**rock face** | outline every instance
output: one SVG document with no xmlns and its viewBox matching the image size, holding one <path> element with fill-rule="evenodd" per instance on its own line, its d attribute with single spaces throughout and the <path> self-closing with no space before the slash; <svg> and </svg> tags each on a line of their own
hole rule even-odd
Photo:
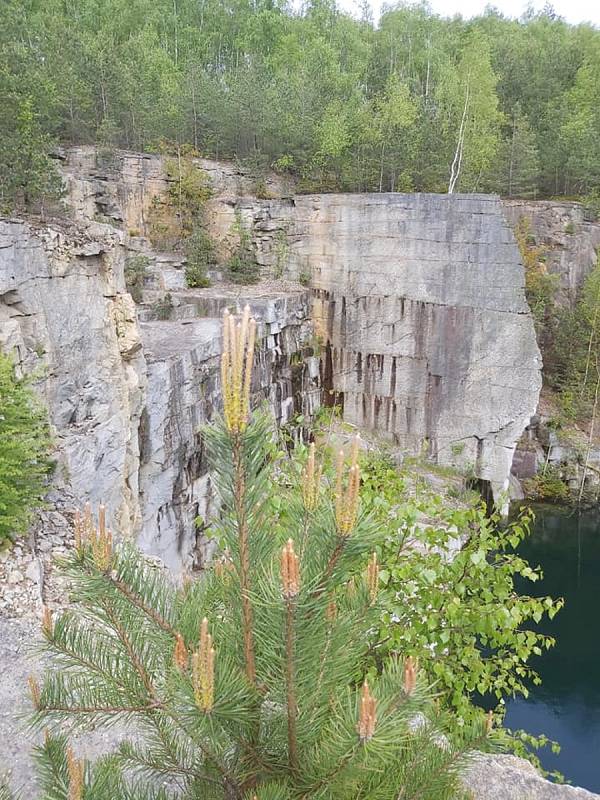
<svg viewBox="0 0 600 800">
<path fill-rule="evenodd" d="M 503 208 L 508 220 L 515 227 L 524 220 L 532 245 L 541 252 L 539 266 L 556 278 L 553 300 L 559 307 L 575 307 L 584 281 L 597 264 L 600 245 L 600 222 L 591 220 L 591 216 L 581 204 L 570 202 L 518 200 L 502 200 Z M 513 463 L 513 473 L 519 479 L 527 479 L 549 466 L 553 467 L 570 490 L 571 498 L 586 504 L 597 505 L 600 494 L 600 448 L 589 445 L 587 431 L 575 424 L 556 430 L 554 423 L 560 411 L 552 390 L 542 393 L 536 416 L 519 443 Z"/>
<path fill-rule="evenodd" d="M 195 525 L 196 518 L 206 521 L 212 514 L 214 499 L 199 429 L 221 408 L 220 367 L 221 339 L 220 311 L 237 306 L 232 294 L 211 292 L 211 317 L 195 320 L 186 309 L 206 302 L 206 296 L 186 295 L 177 310 L 184 318 L 167 322 L 149 321 L 141 325 L 147 364 L 147 392 L 141 423 L 140 493 L 143 519 L 139 542 L 146 551 L 160 556 L 167 565 L 176 569 L 188 561 L 190 552 L 194 552 L 196 566 L 201 567 L 206 557 L 207 543 L 202 535 L 203 524 Z M 276 296 L 249 290 L 246 298 L 258 323 L 259 348 L 255 362 L 252 390 L 253 406 L 266 401 L 279 424 L 289 423 L 296 412 L 311 416 L 320 404 L 318 357 L 314 357 L 310 348 L 312 329 L 309 318 L 309 297 L 306 291 L 296 291 Z"/>
<path fill-rule="evenodd" d="M 314 413 L 320 399 L 318 359 L 312 354 L 309 294 L 301 286 L 287 291 L 272 289 L 236 291 L 207 291 L 196 297 L 191 292 L 173 293 L 173 319 L 158 321 L 147 308 L 145 322 L 139 322 L 136 306 L 125 288 L 123 269 L 125 256 L 131 246 L 123 232 L 97 222 L 35 225 L 15 220 L 0 221 L 0 347 L 14 353 L 19 369 L 41 375 L 39 386 L 48 406 L 57 446 L 56 486 L 68 489 L 76 504 L 106 505 L 109 524 L 123 536 L 135 535 L 143 548 L 177 571 L 203 561 L 207 544 L 194 520 L 208 518 L 213 500 L 199 428 L 220 409 L 220 316 L 225 307 L 235 311 L 248 302 L 260 325 L 251 402 L 267 401 L 280 424 L 290 422 L 295 412 Z"/>
<path fill-rule="evenodd" d="M 550 783 L 542 778 L 530 762 L 510 755 L 482 755 L 473 764 L 463 779 L 464 786 L 469 792 L 472 800 L 597 800 L 600 796 L 581 788 Z"/>
<path fill-rule="evenodd" d="M 57 483 L 70 485 L 76 497 L 97 505 L 103 502 L 111 511 L 111 521 L 125 536 L 137 530 L 141 522 L 138 476 L 139 450 L 138 430 L 145 394 L 145 363 L 134 304 L 124 285 L 122 233 L 107 226 L 92 223 L 85 228 L 61 223 L 37 228 L 20 221 L 0 221 L 0 347 L 15 354 L 20 367 L 40 376 L 40 387 L 46 399 L 58 443 Z"/>
<path fill-rule="evenodd" d="M 342 400 L 347 421 L 390 437 L 408 453 L 427 451 L 437 463 L 469 466 L 498 493 L 506 487 L 515 444 L 535 409 L 540 383 L 540 358 L 523 292 L 523 274 L 515 242 L 498 200 L 492 197 L 388 194 L 286 197 L 286 185 L 272 177 L 266 187 L 273 200 L 256 199 L 253 179 L 232 165 L 196 160 L 214 187 L 206 212 L 218 249 L 227 250 L 233 222 L 247 226 L 265 282 L 255 291 L 242 286 L 196 291 L 185 290 L 182 253 L 156 252 L 149 239 L 154 211 L 170 187 L 161 157 L 119 152 L 108 157 L 86 146 L 66 152 L 63 162 L 70 220 L 43 224 L 6 220 L 0 229 L 0 346 L 15 353 L 22 369 L 44 368 L 40 385 L 48 403 L 60 448 L 59 478 L 81 502 L 104 503 L 117 530 L 137 536 L 144 548 L 177 569 L 205 556 L 194 520 L 207 518 L 213 500 L 198 428 L 219 409 L 219 317 L 225 307 L 240 308 L 248 301 L 261 322 L 253 400 L 267 399 L 279 421 L 289 421 L 295 412 L 312 413 L 319 403 L 319 380 L 325 381 L 326 397 Z M 136 307 L 125 287 L 124 264 L 133 255 L 148 262 L 143 305 Z M 153 304 L 169 290 L 168 320 L 160 319 Z"/>
<path fill-rule="evenodd" d="M 502 205 L 506 216 L 512 226 L 516 226 L 522 218 L 527 220 L 531 234 L 535 239 L 536 244 L 543 248 L 548 272 L 557 276 L 559 283 L 556 300 L 563 305 L 574 304 L 577 294 L 586 276 L 597 263 L 597 251 L 600 246 L 600 222 L 589 221 L 584 208 L 580 203 L 548 201 L 503 200 Z"/>
<path fill-rule="evenodd" d="M 323 365 L 324 380 L 343 404 L 344 418 L 355 425 L 382 432 L 411 453 L 420 452 L 425 444 L 430 457 L 440 464 L 471 465 L 479 478 L 489 482 L 496 495 L 505 490 L 516 442 L 536 409 L 541 382 L 541 359 L 524 293 L 524 275 L 516 243 L 498 199 L 488 196 L 379 194 L 375 195 L 331 195 L 295 197 L 293 205 L 274 202 L 271 209 L 271 220 L 279 218 L 287 234 L 289 275 L 311 277 L 313 292 L 313 321 L 327 349 Z"/>
</svg>

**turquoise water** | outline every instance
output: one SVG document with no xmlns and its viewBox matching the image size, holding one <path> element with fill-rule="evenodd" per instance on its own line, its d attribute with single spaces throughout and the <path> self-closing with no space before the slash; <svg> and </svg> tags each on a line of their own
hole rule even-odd
<svg viewBox="0 0 600 800">
<path fill-rule="evenodd" d="M 545 749 L 539 752 L 544 768 L 558 770 L 573 783 L 600 792 L 600 515 L 596 513 L 577 515 L 547 507 L 536 509 L 537 517 L 531 537 L 519 549 L 519 553 L 529 560 L 532 565 L 540 565 L 544 572 L 544 580 L 537 584 L 528 583 L 520 589 L 530 594 L 546 594 L 565 597 L 565 607 L 552 622 L 544 621 L 538 628 L 557 638 L 557 646 L 532 662 L 542 678 L 542 686 L 532 688 L 528 700 L 520 698 L 509 702 L 505 725 L 513 729 L 522 728 L 533 734 L 545 734 L 561 744 L 561 753 L 556 755 Z"/>
</svg>

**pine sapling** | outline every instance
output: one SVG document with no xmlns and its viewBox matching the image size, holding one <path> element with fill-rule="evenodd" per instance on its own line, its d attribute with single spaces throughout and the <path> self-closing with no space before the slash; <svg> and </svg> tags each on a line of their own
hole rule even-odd
<svg viewBox="0 0 600 800">
<path fill-rule="evenodd" d="M 291 459 L 296 484 L 285 489 L 273 479 L 282 459 L 273 446 L 274 425 L 266 413 L 250 411 L 256 326 L 247 308 L 239 319 L 225 313 L 221 373 L 223 418 L 203 431 L 222 508 L 214 527 L 222 553 L 199 579 L 179 583 L 147 562 L 132 542 L 118 542 L 107 528 L 103 508 L 94 523 L 90 508 L 76 518 L 76 547 L 61 563 L 71 580 L 73 607 L 54 616 L 44 611 L 42 639 L 55 664 L 41 683 L 30 679 L 34 725 L 50 731 L 38 752 L 42 790 L 55 800 L 164 800 L 168 798 L 242 800 L 390 800 L 447 800 L 457 796 L 457 775 L 474 747 L 494 738 L 491 725 L 483 721 L 459 735 L 448 730 L 447 721 L 411 655 L 390 657 L 379 672 L 369 668 L 380 613 L 378 549 L 382 533 L 360 506 L 359 440 L 353 440 L 349 459 L 340 451 L 332 484 L 327 481 L 313 444 L 302 465 Z M 92 763 L 78 759 L 66 740 L 71 728 L 110 725 L 119 722 L 131 727 L 132 735 L 112 754 Z M 282 503 L 270 502 L 283 492 Z"/>
</svg>

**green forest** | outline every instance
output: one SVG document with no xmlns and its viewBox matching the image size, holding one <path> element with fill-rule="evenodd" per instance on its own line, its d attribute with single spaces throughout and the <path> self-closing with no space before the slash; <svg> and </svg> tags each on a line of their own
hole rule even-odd
<svg viewBox="0 0 600 800">
<path fill-rule="evenodd" d="M 366 2 L 361 20 L 341 12 L 333 0 L 307 0 L 299 10 L 284 0 L 3 0 L 0 33 L 0 191 L 4 206 L 27 205 L 53 188 L 52 160 L 58 146 L 96 143 L 103 147 L 150 151 L 188 146 L 208 157 L 237 159 L 260 174 L 268 168 L 297 177 L 300 191 L 491 191 L 514 197 L 593 197 L 600 189 L 600 31 L 589 25 L 569 26 L 549 8 L 513 21 L 492 10 L 472 20 L 440 18 L 424 4 L 392 7 L 375 26 Z"/>
</svg>

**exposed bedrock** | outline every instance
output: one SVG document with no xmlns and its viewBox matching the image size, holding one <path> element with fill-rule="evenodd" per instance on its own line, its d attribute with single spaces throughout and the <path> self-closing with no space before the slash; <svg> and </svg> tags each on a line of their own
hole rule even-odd
<svg viewBox="0 0 600 800">
<path fill-rule="evenodd" d="M 557 276 L 558 284 L 555 299 L 561 305 L 574 305 L 579 291 L 586 277 L 596 265 L 598 257 L 597 253 L 600 246 L 600 223 L 591 219 L 585 209 L 580 203 L 545 200 L 539 201 L 511 199 L 503 199 L 502 203 L 503 209 L 511 225 L 516 226 L 522 220 L 526 221 L 528 232 L 536 246 L 542 248 L 545 267 L 548 272 Z"/>
<path fill-rule="evenodd" d="M 220 359 L 221 347 L 221 324 L 215 310 L 212 318 L 167 322 L 148 322 L 141 325 L 147 364 L 147 394 L 141 421 L 140 489 L 143 520 L 139 541 L 143 549 L 161 557 L 166 564 L 176 569 L 189 564 L 191 556 L 201 568 L 210 545 L 202 534 L 205 522 L 210 518 L 215 499 L 200 431 L 221 407 Z M 255 358 L 252 386 L 252 405 L 257 406 L 266 402 L 279 424 L 291 423 L 295 413 L 313 414 L 320 404 L 319 361 L 311 350 L 312 328 L 309 318 L 309 298 L 306 291 L 296 291 L 277 297 L 251 292 L 247 299 L 258 324 L 258 351 Z M 233 297 L 214 291 L 212 301 L 220 309 L 237 307 Z"/>
<path fill-rule="evenodd" d="M 203 559 L 207 544 L 195 520 L 208 518 L 214 498 L 199 428 L 220 410 L 220 315 L 225 307 L 235 311 L 248 302 L 259 324 L 251 401 L 256 405 L 266 401 L 278 422 L 289 423 L 295 413 L 313 414 L 320 402 L 318 357 L 314 356 L 309 294 L 301 287 L 283 292 L 273 289 L 220 290 L 174 293 L 173 320 L 138 320 L 139 311 L 125 287 L 123 269 L 127 243 L 123 233 L 105 224 L 56 222 L 38 225 L 17 220 L 0 220 L 0 348 L 13 354 L 19 369 L 35 376 L 50 413 L 56 445 L 55 485 L 66 489 L 77 503 L 106 504 L 110 524 L 122 535 L 135 535 L 144 549 L 177 571 Z"/>
<path fill-rule="evenodd" d="M 292 203 L 271 203 L 271 219 L 280 218 L 288 238 L 288 268 L 292 276 L 311 275 L 313 290 L 313 321 L 327 348 L 322 368 L 325 382 L 342 399 L 345 420 L 387 435 L 408 452 L 426 451 L 437 463 L 471 466 L 476 476 L 489 482 L 497 497 L 506 488 L 516 442 L 535 411 L 541 385 L 541 361 L 531 317 L 524 295 L 524 273 L 515 239 L 497 198 L 484 195 L 423 195 L 381 194 L 300 196 Z"/>
<path fill-rule="evenodd" d="M 136 531 L 140 524 L 138 472 L 139 453 L 138 430 L 145 394 L 145 363 L 134 304 L 125 288 L 123 274 L 122 232 L 92 222 L 85 229 L 63 221 L 37 227 L 17 220 L 0 220 L 0 348 L 13 354 L 18 366 L 34 376 L 46 401 L 55 434 L 58 464 L 55 474 L 56 484 L 71 486 L 76 497 L 97 505 L 103 502 L 111 511 L 111 521 L 125 536 Z"/>
<path fill-rule="evenodd" d="M 235 218 L 248 228 L 265 283 L 256 288 L 223 286 L 205 290 L 184 290 L 183 253 L 157 253 L 148 238 L 152 206 L 162 202 L 169 185 L 160 156 L 116 152 L 107 160 L 90 148 L 73 148 L 63 160 L 70 221 L 30 222 L 3 220 L 0 233 L 0 346 L 14 353 L 21 369 L 37 373 L 56 434 L 59 464 L 57 479 L 81 502 L 106 503 L 113 525 L 176 568 L 204 559 L 204 540 L 194 520 L 207 518 L 214 500 L 199 429 L 219 408 L 220 315 L 224 307 L 239 308 L 248 302 L 260 321 L 260 343 L 255 366 L 254 401 L 266 399 L 280 421 L 289 421 L 295 412 L 311 413 L 320 403 L 320 379 L 326 383 L 326 397 L 342 397 L 347 421 L 383 433 L 408 453 L 427 451 L 438 463 L 468 466 L 497 492 L 505 488 L 516 442 L 535 410 L 540 386 L 540 357 L 523 291 L 524 276 L 514 238 L 497 199 L 489 196 L 401 195 L 332 195 L 284 197 L 286 187 L 273 177 L 268 180 L 269 193 L 281 199 L 261 200 L 252 195 L 253 179 L 232 165 L 199 160 L 195 163 L 210 176 L 214 193 L 205 212 L 218 248 L 225 254 Z M 124 284 L 124 259 L 141 253 L 149 263 L 143 306 L 135 306 Z M 170 291 L 169 320 L 158 319 L 152 305 Z"/>
</svg>

